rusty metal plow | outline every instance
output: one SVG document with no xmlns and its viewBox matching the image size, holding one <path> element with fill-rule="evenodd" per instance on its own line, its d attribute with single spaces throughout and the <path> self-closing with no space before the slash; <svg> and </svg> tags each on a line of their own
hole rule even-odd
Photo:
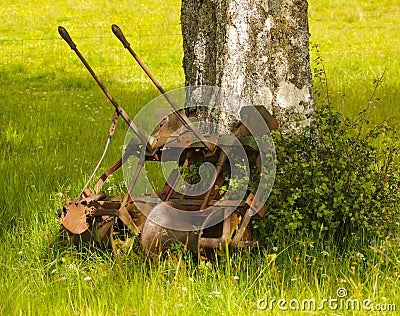
<svg viewBox="0 0 400 316">
<path fill-rule="evenodd" d="M 144 251 L 150 254 L 165 252 L 176 241 L 183 243 L 195 254 L 200 257 L 210 250 L 226 246 L 243 247 L 251 240 L 249 225 L 251 219 L 261 219 L 266 211 L 264 204 L 265 200 L 262 186 L 254 193 L 247 190 L 244 199 L 238 199 L 219 189 L 226 183 L 226 175 L 231 173 L 228 155 L 241 147 L 249 164 L 258 167 L 260 173 L 264 172 L 260 162 L 268 149 L 264 150 L 257 141 L 257 137 L 263 137 L 266 129 L 271 130 L 277 128 L 277 122 L 264 107 L 242 107 L 240 111 L 240 119 L 233 129 L 232 134 L 206 133 L 201 131 L 184 112 L 163 89 L 132 49 L 119 27 L 113 24 L 112 31 L 132 55 L 159 90 L 172 109 L 158 124 L 149 137 L 143 134 L 126 112 L 115 100 L 98 78 L 63 27 L 59 27 L 59 33 L 81 60 L 115 108 L 105 148 L 101 157 L 92 174 L 76 199 L 67 201 L 59 212 L 61 228 L 69 235 L 76 244 L 84 242 L 96 245 L 101 244 L 111 248 L 117 256 L 120 243 L 127 245 L 139 238 Z M 179 167 L 173 169 L 162 189 L 147 193 L 143 196 L 131 196 L 146 161 L 176 161 Z M 121 158 L 103 173 L 92 190 L 88 188 L 103 160 L 115 130 L 119 116 L 122 117 L 136 136 L 131 138 Z M 177 186 L 181 178 L 181 169 L 205 162 L 211 163 L 215 168 L 212 183 L 207 190 L 196 193 L 178 190 Z M 133 155 L 138 159 L 134 173 L 130 178 L 127 193 L 123 196 L 108 196 L 101 190 L 108 177 L 123 166 Z M 259 128 L 263 124 L 267 128 Z"/>
</svg>

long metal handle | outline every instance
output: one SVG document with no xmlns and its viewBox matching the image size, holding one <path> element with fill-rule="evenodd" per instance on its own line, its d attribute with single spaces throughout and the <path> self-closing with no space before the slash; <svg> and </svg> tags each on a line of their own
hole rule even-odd
<svg viewBox="0 0 400 316">
<path fill-rule="evenodd" d="M 145 147 L 147 143 L 147 137 L 140 132 L 138 128 L 133 122 L 129 116 L 124 110 L 111 95 L 97 76 L 86 60 L 79 51 L 65 28 L 59 25 L 58 31 L 61 36 L 68 44 L 71 48 L 77 55 L 82 62 L 105 94 L 115 108 L 117 112 L 124 120 L 138 137 Z"/>
<path fill-rule="evenodd" d="M 214 146 L 205 140 L 205 139 L 196 128 L 190 125 L 190 122 L 187 117 L 183 116 L 180 112 L 181 108 L 173 101 L 152 74 L 146 66 L 140 59 L 130 46 L 130 43 L 126 39 L 122 31 L 116 24 L 112 24 L 112 30 L 116 37 L 121 41 L 123 45 L 131 54 L 153 83 L 164 97 L 174 110 L 174 114 L 181 123 L 191 129 L 196 136 L 210 152 L 214 152 L 215 146 Z"/>
<path fill-rule="evenodd" d="M 179 106 L 177 106 L 173 100 L 171 100 L 166 92 L 152 74 L 146 66 L 140 59 L 130 46 L 130 44 L 126 39 L 121 29 L 115 24 L 112 25 L 112 30 L 116 37 L 121 41 L 124 46 L 132 55 L 137 62 L 148 76 L 157 88 L 164 96 L 170 104 L 174 109 L 176 111 L 180 110 Z M 185 119 L 182 116 L 182 123 L 186 123 Z"/>
</svg>

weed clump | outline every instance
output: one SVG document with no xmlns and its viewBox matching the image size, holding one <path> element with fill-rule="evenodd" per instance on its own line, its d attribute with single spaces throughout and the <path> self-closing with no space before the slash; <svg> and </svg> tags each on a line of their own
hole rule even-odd
<svg viewBox="0 0 400 316">
<path fill-rule="evenodd" d="M 400 199 L 400 147 L 395 128 L 386 122 L 371 124 L 367 118 L 368 109 L 359 113 L 355 119 L 348 118 L 335 111 L 331 104 L 327 104 L 316 108 L 310 117 L 312 123 L 301 132 L 294 131 L 285 134 L 278 131 L 273 133 L 276 150 L 277 166 L 275 183 L 267 203 L 267 212 L 263 221 L 253 222 L 253 228 L 263 243 L 272 236 L 293 235 L 299 238 L 307 236 L 336 238 L 341 241 L 347 236 L 355 235 L 359 232 L 381 236 L 399 227 Z"/>
</svg>

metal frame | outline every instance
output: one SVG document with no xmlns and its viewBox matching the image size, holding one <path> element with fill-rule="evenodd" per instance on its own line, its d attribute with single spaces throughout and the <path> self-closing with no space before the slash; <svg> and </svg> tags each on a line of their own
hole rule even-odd
<svg viewBox="0 0 400 316">
<path fill-rule="evenodd" d="M 233 131 L 234 137 L 229 135 L 204 135 L 191 126 L 187 117 L 162 88 L 131 48 L 119 27 L 113 24 L 112 31 L 132 55 L 170 104 L 173 110 L 162 119 L 149 138 L 143 135 L 124 110 L 113 98 L 76 47 L 66 30 L 59 26 L 59 33 L 79 57 L 115 108 L 115 112 L 112 120 L 106 145 L 102 156 L 88 181 L 76 199 L 67 201 L 59 212 L 61 228 L 67 231 L 75 243 L 88 242 L 95 244 L 101 243 L 110 247 L 116 255 L 118 251 L 115 243 L 116 235 L 128 231 L 131 236 L 141 236 L 142 245 L 149 250 L 163 251 L 168 242 L 157 237 L 158 227 L 143 231 L 146 224 L 146 215 L 155 207 L 161 203 L 170 203 L 185 211 L 202 210 L 217 203 L 224 215 L 222 223 L 210 228 L 206 228 L 214 213 L 205 217 L 202 228 L 196 232 L 167 231 L 169 237 L 188 244 L 189 249 L 201 256 L 206 249 L 217 249 L 227 245 L 231 247 L 244 247 L 251 237 L 248 226 L 251 219 L 261 219 L 266 211 L 265 206 L 260 209 L 253 208 L 257 199 L 251 192 L 244 201 L 220 200 L 224 196 L 213 186 L 204 194 L 193 197 L 174 191 L 179 173 L 178 169 L 173 170 L 164 186 L 161 190 L 151 192 L 145 197 L 132 197 L 130 194 L 146 161 L 160 161 L 161 151 L 164 160 L 177 151 L 183 151 L 179 159 L 179 166 L 185 167 L 199 161 L 212 163 L 217 167 L 213 183 L 220 187 L 224 182 L 224 172 L 230 168 L 225 151 L 235 150 L 236 145 L 244 148 L 250 164 L 256 166 L 261 154 L 253 137 L 244 124 L 251 124 L 251 109 L 242 108 L 242 119 Z M 91 192 L 88 188 L 105 155 L 112 136 L 115 130 L 120 115 L 138 138 L 132 138 L 122 157 L 102 174 Z M 139 161 L 127 192 L 124 196 L 108 196 L 102 192 L 102 187 L 108 177 L 120 168 L 131 155 L 138 157 Z M 277 128 L 278 122 L 262 107 L 255 107 L 271 130 Z M 174 132 L 185 126 L 188 131 L 175 137 Z M 167 242 L 154 248 L 153 239 L 158 243 Z M 138 204 L 145 207 L 146 212 L 139 211 Z M 236 136 L 240 144 L 233 142 Z"/>
</svg>

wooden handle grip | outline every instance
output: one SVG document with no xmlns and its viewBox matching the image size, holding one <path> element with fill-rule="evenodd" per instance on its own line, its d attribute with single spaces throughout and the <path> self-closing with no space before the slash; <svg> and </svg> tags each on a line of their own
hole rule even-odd
<svg viewBox="0 0 400 316">
<path fill-rule="evenodd" d="M 121 41 L 125 48 L 127 48 L 131 45 L 130 44 L 126 39 L 121 29 L 115 24 L 112 25 L 112 30 L 116 37 Z"/>
<path fill-rule="evenodd" d="M 68 44 L 71 48 L 71 49 L 75 50 L 76 49 L 76 45 L 72 40 L 70 36 L 65 28 L 61 26 L 59 26 L 58 29 L 58 31 L 61 36 Z"/>
</svg>

